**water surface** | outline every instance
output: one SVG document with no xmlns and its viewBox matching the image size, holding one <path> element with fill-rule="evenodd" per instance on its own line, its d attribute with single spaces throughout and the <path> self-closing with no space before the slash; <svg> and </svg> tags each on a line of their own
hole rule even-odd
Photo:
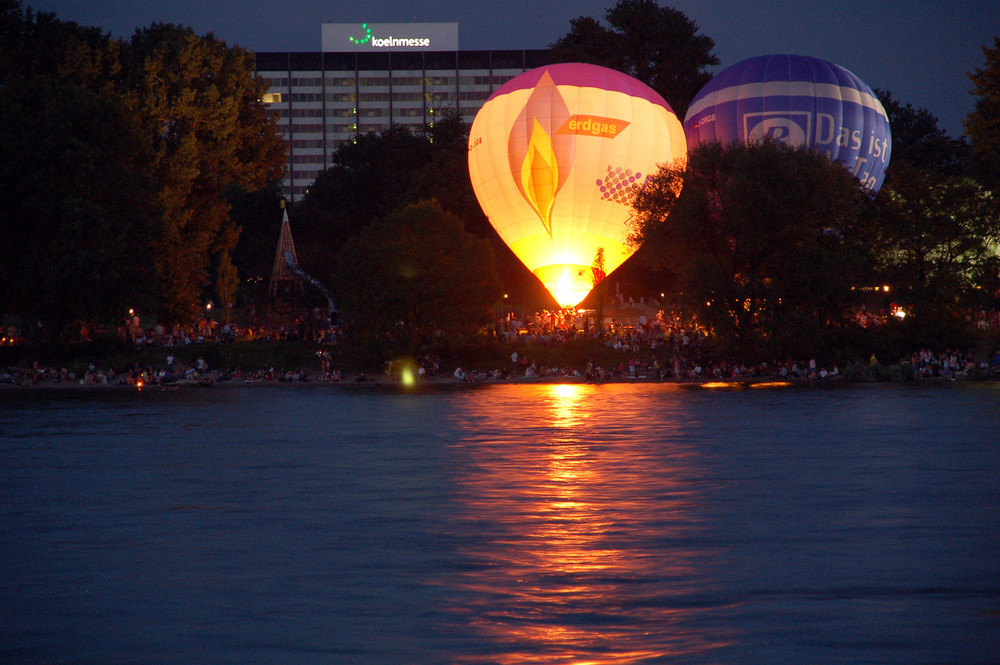
<svg viewBox="0 0 1000 665">
<path fill-rule="evenodd" d="M 515 385 L 418 392 L 340 386 L 217 388 L 171 391 L 0 391 L 0 661 L 16 663 L 778 663 L 996 663 L 1000 657 L 1000 383 L 941 386 L 862 386 L 833 389 L 712 390 L 663 384 Z"/>
</svg>

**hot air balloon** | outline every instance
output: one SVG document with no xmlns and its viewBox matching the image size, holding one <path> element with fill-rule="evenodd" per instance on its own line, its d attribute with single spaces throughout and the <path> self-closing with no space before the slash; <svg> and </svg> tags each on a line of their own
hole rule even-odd
<svg viewBox="0 0 1000 665">
<path fill-rule="evenodd" d="M 683 124 L 689 149 L 707 141 L 734 142 L 773 139 L 792 146 L 809 146 L 842 164 L 873 192 L 880 188 L 891 153 L 891 137 L 888 119 L 883 106 L 868 86 L 851 72 L 835 64 L 814 58 L 794 55 L 764 55 L 739 62 L 720 72 L 701 89 L 692 102 Z"/>
<path fill-rule="evenodd" d="M 609 274 L 632 254 L 627 242 L 632 197 L 658 165 L 686 157 L 686 146 L 681 123 L 664 99 L 642 82 L 616 71 L 593 65 L 573 63 L 547 66 L 525 72 L 504 84 L 486 101 L 472 124 L 469 142 L 469 169 L 476 196 L 495 229 L 521 261 L 537 276 L 561 306 L 576 306 L 594 286 L 592 266 L 599 249 L 603 249 L 605 270 Z"/>
</svg>

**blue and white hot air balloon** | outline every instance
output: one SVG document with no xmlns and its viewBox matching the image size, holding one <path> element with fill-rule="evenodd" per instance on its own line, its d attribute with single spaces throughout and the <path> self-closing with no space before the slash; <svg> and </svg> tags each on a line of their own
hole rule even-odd
<svg viewBox="0 0 1000 665">
<path fill-rule="evenodd" d="M 689 150 L 701 143 L 712 141 L 727 143 L 772 139 L 793 146 L 808 146 L 842 164 L 868 188 L 876 192 L 881 186 L 891 153 L 891 136 L 889 122 L 883 106 L 868 86 L 851 72 L 833 63 L 810 57 L 794 55 L 764 55 L 739 62 L 720 72 L 699 91 L 690 106 L 683 124 Z"/>
</svg>

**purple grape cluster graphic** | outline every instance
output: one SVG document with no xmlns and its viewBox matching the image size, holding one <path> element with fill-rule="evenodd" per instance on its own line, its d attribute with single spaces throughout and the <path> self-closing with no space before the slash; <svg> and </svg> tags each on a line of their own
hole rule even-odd
<svg viewBox="0 0 1000 665">
<path fill-rule="evenodd" d="M 603 180 L 599 179 L 595 182 L 602 194 L 603 199 L 626 205 L 630 205 L 633 194 L 634 187 L 637 183 L 642 185 L 642 173 L 634 172 L 630 169 L 608 166 L 607 172 Z"/>
</svg>

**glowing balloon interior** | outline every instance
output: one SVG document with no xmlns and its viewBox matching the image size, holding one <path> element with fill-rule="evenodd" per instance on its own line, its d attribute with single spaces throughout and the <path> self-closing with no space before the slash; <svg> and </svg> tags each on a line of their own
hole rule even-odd
<svg viewBox="0 0 1000 665">
<path fill-rule="evenodd" d="M 594 286 L 592 265 L 599 249 L 604 249 L 605 271 L 610 273 L 632 254 L 627 242 L 632 197 L 659 165 L 686 157 L 686 144 L 681 123 L 665 101 L 649 87 L 629 76 L 602 67 L 574 63 L 552 65 L 528 71 L 506 83 L 487 100 L 472 124 L 469 146 L 469 171 L 477 198 L 497 232 L 524 264 L 539 278 L 560 305 L 573 306 L 581 302 Z"/>
<path fill-rule="evenodd" d="M 794 146 L 806 145 L 841 163 L 869 189 L 877 191 L 882 183 L 891 152 L 891 135 L 887 115 L 882 105 L 869 87 L 855 75 L 838 65 L 810 57 L 791 55 L 766 55 L 744 60 L 720 72 L 695 96 L 683 124 L 689 149 L 705 141 L 740 142 L 769 138 Z"/>
</svg>

